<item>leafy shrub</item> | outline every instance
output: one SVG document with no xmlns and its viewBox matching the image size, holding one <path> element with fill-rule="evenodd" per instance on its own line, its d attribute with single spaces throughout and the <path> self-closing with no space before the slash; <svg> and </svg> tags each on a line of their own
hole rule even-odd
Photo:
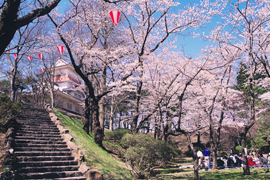
<svg viewBox="0 0 270 180">
<path fill-rule="evenodd" d="M 131 131 L 129 129 L 125 129 L 119 128 L 121 129 L 117 129 L 113 131 L 105 131 L 105 140 L 109 141 L 113 141 L 119 143 L 120 143 L 120 142 L 122 138 L 125 134 L 131 134 Z"/>
<path fill-rule="evenodd" d="M 268 142 L 265 140 L 260 136 L 256 136 L 252 142 L 252 147 L 259 149 L 263 148 L 261 147 L 269 146 Z"/>
<path fill-rule="evenodd" d="M 103 141 L 103 145 L 106 149 L 107 151 L 114 154 L 118 156 L 118 158 L 122 158 L 124 155 L 125 149 L 122 148 L 118 145 L 112 143 L 108 141 Z"/>
<path fill-rule="evenodd" d="M 239 154 L 242 152 L 242 146 L 236 146 L 235 149 L 236 153 Z"/>
<path fill-rule="evenodd" d="M 21 103 L 17 102 L 12 102 L 9 97 L 8 97 L 4 95 L 0 95 L 0 127 L 6 126 L 5 125 L 6 123 L 11 117 L 19 115 L 23 110 L 24 109 Z M 0 130 L 1 132 L 1 128 Z"/>
<path fill-rule="evenodd" d="M 177 152 L 175 148 L 168 144 L 163 141 L 155 139 L 152 137 L 146 134 L 137 134 L 135 135 L 127 134 L 121 139 L 121 144 L 123 148 L 127 148 L 127 150 L 124 155 L 124 157 L 127 163 L 131 166 L 133 170 L 133 174 L 138 176 L 142 178 L 146 175 L 150 175 L 153 173 L 153 169 L 156 167 L 160 167 L 164 165 L 169 161 L 175 156 L 177 155 Z"/>
<path fill-rule="evenodd" d="M 130 147 L 132 147 L 136 146 L 137 142 L 136 138 L 133 137 L 135 136 L 131 134 L 127 134 L 122 138 L 121 142 L 121 146 L 126 149 Z"/>
</svg>

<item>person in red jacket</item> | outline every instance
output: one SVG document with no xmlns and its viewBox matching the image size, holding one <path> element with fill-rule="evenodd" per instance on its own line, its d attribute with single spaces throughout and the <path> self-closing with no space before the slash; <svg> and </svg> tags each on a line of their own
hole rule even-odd
<svg viewBox="0 0 270 180">
<path fill-rule="evenodd" d="M 255 166 L 256 164 L 252 159 L 248 158 L 247 157 L 248 162 L 248 166 L 251 167 L 251 166 Z"/>
</svg>

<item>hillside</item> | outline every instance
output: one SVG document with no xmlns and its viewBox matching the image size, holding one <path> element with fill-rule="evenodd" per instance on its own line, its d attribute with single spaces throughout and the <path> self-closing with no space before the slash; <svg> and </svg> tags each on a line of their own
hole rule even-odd
<svg viewBox="0 0 270 180">
<path fill-rule="evenodd" d="M 95 144 L 94 140 L 94 136 L 92 132 L 88 136 L 82 129 L 83 125 L 82 121 L 78 119 L 68 117 L 68 116 L 64 115 L 54 108 L 55 113 L 59 118 L 61 122 L 62 122 L 65 129 L 69 129 L 70 133 L 74 139 L 73 142 L 84 152 L 85 158 L 86 163 L 87 161 L 87 166 L 91 168 L 100 170 L 104 175 L 104 179 L 108 179 L 108 178 L 112 177 L 115 179 L 132 179 L 132 177 L 127 169 L 124 168 L 124 163 L 119 161 L 115 159 L 109 154 L 104 150 Z"/>
</svg>

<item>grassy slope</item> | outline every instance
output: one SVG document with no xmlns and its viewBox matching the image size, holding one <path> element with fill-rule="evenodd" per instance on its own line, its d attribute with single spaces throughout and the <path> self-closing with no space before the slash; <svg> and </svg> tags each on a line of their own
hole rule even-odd
<svg viewBox="0 0 270 180">
<path fill-rule="evenodd" d="M 83 125 L 82 121 L 74 118 L 71 118 L 62 114 L 56 109 L 54 109 L 55 113 L 63 124 L 64 128 L 69 129 L 71 134 L 74 139 L 74 141 L 77 145 L 84 153 L 85 157 L 85 161 L 87 162 L 88 167 L 97 169 L 103 172 L 105 180 L 106 179 L 110 178 L 108 177 L 112 177 L 115 179 L 132 179 L 132 177 L 127 169 L 124 168 L 104 150 L 102 149 L 94 143 L 94 136 L 92 133 L 88 135 L 82 130 Z"/>
<path fill-rule="evenodd" d="M 243 174 L 243 170 L 241 169 L 220 170 L 213 172 L 199 171 L 199 178 L 202 180 L 252 180 L 263 180 L 270 179 L 270 173 L 265 173 L 264 169 L 262 168 L 251 168 L 251 175 L 244 176 Z M 161 180 L 181 179 L 188 179 L 186 180 L 192 179 L 194 178 L 193 169 L 189 169 L 189 173 L 188 171 L 184 172 L 174 173 L 168 174 L 158 175 L 156 179 Z"/>
</svg>

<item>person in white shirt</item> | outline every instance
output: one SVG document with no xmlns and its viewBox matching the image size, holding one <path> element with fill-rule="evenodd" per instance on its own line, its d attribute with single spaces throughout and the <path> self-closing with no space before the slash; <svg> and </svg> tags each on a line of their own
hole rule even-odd
<svg viewBox="0 0 270 180">
<path fill-rule="evenodd" d="M 198 151 L 197 152 L 197 156 L 199 160 L 198 164 L 199 168 L 202 168 L 203 164 L 202 166 L 203 160 L 203 154 L 200 150 Z"/>
</svg>

